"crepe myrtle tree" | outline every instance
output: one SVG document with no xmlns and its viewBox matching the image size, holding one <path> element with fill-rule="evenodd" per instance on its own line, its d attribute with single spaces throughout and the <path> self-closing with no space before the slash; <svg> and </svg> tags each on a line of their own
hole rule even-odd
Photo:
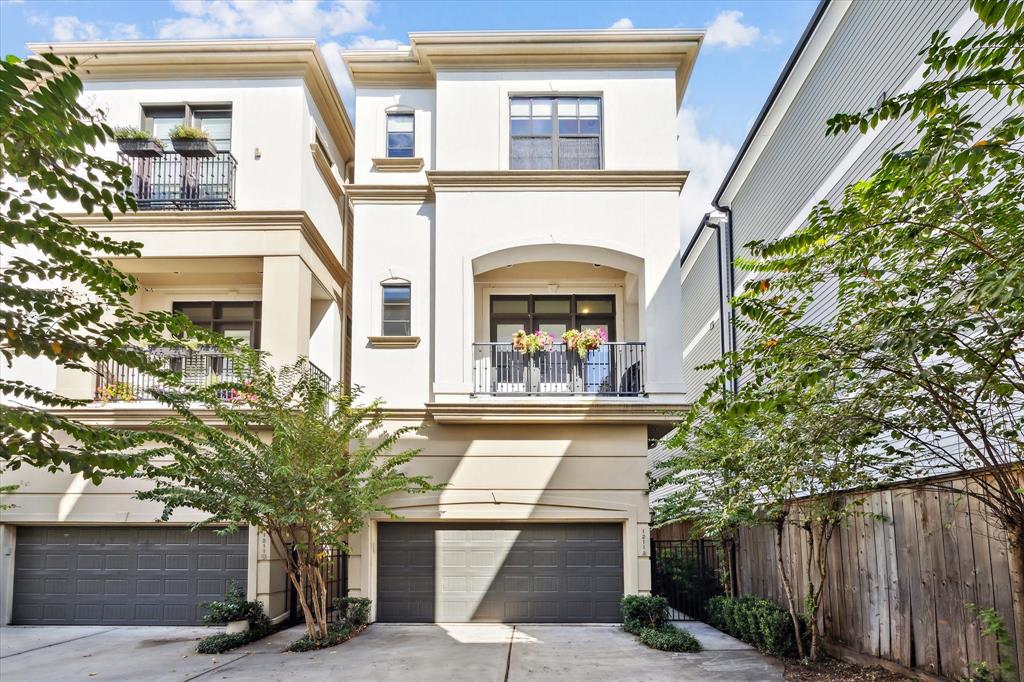
<svg viewBox="0 0 1024 682">
<path fill-rule="evenodd" d="M 775 561 L 786 599 L 799 658 L 817 659 L 820 648 L 818 613 L 824 586 L 828 580 L 828 554 L 834 530 L 851 519 L 865 514 L 862 499 L 845 493 L 904 475 L 907 467 L 876 448 L 866 447 L 879 428 L 836 398 L 837 385 L 825 381 L 797 388 L 791 375 L 775 372 L 765 376 L 751 375 L 736 394 L 722 390 L 731 374 L 741 367 L 722 365 L 718 389 L 705 391 L 668 444 L 679 453 L 667 463 L 671 473 L 661 482 L 682 486 L 656 510 L 656 524 L 684 518 L 694 522 L 695 532 L 731 540 L 740 526 L 770 525 L 776 544 Z M 808 548 L 803 565 L 787 564 L 784 540 L 787 529 L 805 538 Z M 794 586 L 797 570 L 804 576 L 805 593 L 797 594 Z M 780 402 L 779 394 L 793 392 Z M 810 642 L 805 653 L 804 634 Z M 808 350 L 796 347 L 794 354 Z"/>
<path fill-rule="evenodd" d="M 130 192 L 130 169 L 91 151 L 114 137 L 102 111 L 91 111 L 78 103 L 83 91 L 77 59 L 45 54 L 24 61 L 12 56 L 0 63 L 0 248 L 0 361 L 5 371 L 0 371 L 0 472 L 27 465 L 80 472 L 97 484 L 105 474 L 128 475 L 141 463 L 140 448 L 161 434 L 145 429 L 132 431 L 94 426 L 51 412 L 46 408 L 73 408 L 89 401 L 68 398 L 32 382 L 13 379 L 8 371 L 16 358 L 46 358 L 62 368 L 93 372 L 96 362 L 111 362 L 159 377 L 172 385 L 176 375 L 148 359 L 143 350 L 145 346 L 225 342 L 193 327 L 185 318 L 162 312 L 135 312 L 127 299 L 139 288 L 134 278 L 119 271 L 108 259 L 140 257 L 141 243 L 110 240 L 70 221 L 49 202 L 59 197 L 88 213 L 101 212 L 106 218 L 137 209 Z"/>
<path fill-rule="evenodd" d="M 167 391 L 158 398 L 177 413 L 159 424 L 175 442 L 149 452 L 153 461 L 140 476 L 154 481 L 153 487 L 137 494 L 138 499 L 162 503 L 164 521 L 178 508 L 191 508 L 209 515 L 202 524 L 226 524 L 219 532 L 233 532 L 242 524 L 265 530 L 284 563 L 289 580 L 296 590 L 310 639 L 319 642 L 328 636 L 328 592 L 323 575 L 333 547 L 347 551 L 346 538 L 362 529 L 370 515 L 379 513 L 398 518 L 381 498 L 396 493 L 424 493 L 439 489 L 425 477 L 405 474 L 400 469 L 414 458 L 418 450 L 395 450 L 409 427 L 386 431 L 379 400 L 360 406 L 358 389 L 347 395 L 342 384 L 323 384 L 310 373 L 305 359 L 276 371 L 258 351 L 244 350 L 234 360 L 234 375 L 243 379 L 239 382 L 214 384 L 189 397 Z M 197 403 L 212 410 L 214 418 L 196 416 Z"/>
<path fill-rule="evenodd" d="M 751 243 L 751 256 L 737 263 L 751 273 L 733 304 L 739 312 L 742 344 L 718 364 L 719 379 L 707 388 L 708 400 L 722 393 L 725 375 L 755 385 L 753 401 L 741 390 L 725 414 L 772 409 L 794 415 L 800 424 L 814 423 L 821 407 L 808 411 L 804 396 L 824 385 L 825 414 L 836 409 L 872 427 L 852 432 L 868 451 L 884 453 L 895 464 L 910 460 L 915 476 L 956 472 L 972 484 L 925 482 L 976 499 L 1009 547 L 1014 618 L 1024 624 L 1024 431 L 1024 178 L 1022 158 L 1024 87 L 1024 1 L 975 0 L 972 5 L 987 28 L 955 42 L 937 32 L 922 53 L 926 66 L 925 83 L 914 91 L 885 98 L 866 112 L 835 115 L 828 123 L 829 133 L 865 132 L 887 121 L 906 117 L 917 124 L 914 139 L 886 153 L 872 176 L 848 186 L 837 204 L 819 203 L 803 227 L 777 241 Z M 984 128 L 975 118 L 976 109 L 994 101 L 1010 113 L 998 123 Z M 823 321 L 807 313 L 815 298 L 830 290 L 835 292 L 834 314 Z"/>
</svg>

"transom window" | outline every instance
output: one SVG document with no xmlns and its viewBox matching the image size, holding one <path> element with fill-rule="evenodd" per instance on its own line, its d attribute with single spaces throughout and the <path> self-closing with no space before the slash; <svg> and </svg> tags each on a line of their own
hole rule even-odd
<svg viewBox="0 0 1024 682">
<path fill-rule="evenodd" d="M 490 299 L 491 342 L 509 342 L 515 332 L 521 329 L 531 332 L 538 329 L 550 333 L 559 341 L 562 334 L 569 329 L 603 329 L 608 335 L 609 340 L 615 340 L 615 310 L 614 295 L 492 295 Z"/>
<path fill-rule="evenodd" d="M 411 336 L 411 286 L 408 282 L 382 283 L 382 326 L 381 331 L 383 336 Z"/>
<path fill-rule="evenodd" d="M 601 158 L 602 110 L 600 97 L 560 97 L 538 96 L 534 97 L 512 97 L 510 107 L 510 168 L 515 169 L 598 169 L 602 167 Z"/>
<path fill-rule="evenodd" d="M 415 131 L 414 112 L 406 110 L 387 112 L 387 158 L 411 158 L 415 156 Z"/>
</svg>

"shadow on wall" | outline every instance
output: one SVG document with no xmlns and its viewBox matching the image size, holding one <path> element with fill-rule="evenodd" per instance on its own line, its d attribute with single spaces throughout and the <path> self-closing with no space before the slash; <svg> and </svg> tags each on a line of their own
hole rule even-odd
<svg viewBox="0 0 1024 682">
<path fill-rule="evenodd" d="M 449 523 L 381 523 L 378 530 L 378 620 L 386 622 L 619 622 L 619 602 L 623 593 L 622 523 Z"/>
</svg>

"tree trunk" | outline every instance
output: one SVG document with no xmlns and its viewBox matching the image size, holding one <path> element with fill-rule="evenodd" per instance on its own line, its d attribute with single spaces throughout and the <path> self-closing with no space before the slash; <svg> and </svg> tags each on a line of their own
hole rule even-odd
<svg viewBox="0 0 1024 682">
<path fill-rule="evenodd" d="M 1006 526 L 1010 577 L 1011 599 L 1013 616 L 1015 621 L 1016 650 L 1018 670 L 1024 670 L 1024 525 L 1016 524 L 1012 525 L 1003 521 Z"/>
<path fill-rule="evenodd" d="M 790 581 L 786 572 L 783 557 L 783 536 L 786 517 L 784 513 L 776 521 L 776 526 L 775 530 L 776 538 L 777 561 L 780 577 L 782 581 L 789 611 L 794 631 L 796 645 L 799 658 L 803 659 L 804 655 L 799 618 Z"/>
<path fill-rule="evenodd" d="M 308 635 L 310 639 L 315 641 L 319 639 L 316 632 L 313 627 L 315 621 L 305 597 L 305 579 L 300 567 L 297 571 L 289 567 L 287 571 L 287 574 L 296 591 L 300 607 L 303 613 Z"/>
<path fill-rule="evenodd" d="M 818 613 L 820 605 L 821 597 L 827 576 L 827 554 L 833 528 L 832 523 L 826 520 L 821 522 L 820 533 L 816 542 L 813 525 L 809 524 L 807 528 L 809 535 L 809 548 L 807 564 L 808 597 L 806 615 L 809 623 L 810 633 L 810 644 L 809 659 L 813 661 L 817 660 L 819 652 L 821 636 L 818 620 Z M 814 568 L 817 572 L 817 584 L 815 581 Z"/>
<path fill-rule="evenodd" d="M 817 633 L 816 610 L 814 606 L 814 582 L 813 569 L 815 562 L 814 558 L 816 547 L 813 524 L 808 521 L 804 528 L 808 533 L 808 549 L 806 567 L 807 593 L 805 600 L 807 611 L 806 615 L 810 632 L 810 648 L 808 657 L 812 661 L 816 660 L 817 652 Z"/>
</svg>

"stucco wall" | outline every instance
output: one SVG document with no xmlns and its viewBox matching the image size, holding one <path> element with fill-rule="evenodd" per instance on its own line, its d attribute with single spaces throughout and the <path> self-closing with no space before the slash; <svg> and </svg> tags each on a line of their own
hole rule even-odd
<svg viewBox="0 0 1024 682">
<path fill-rule="evenodd" d="M 515 94 L 542 95 L 597 95 L 602 96 L 604 168 L 615 170 L 638 169 L 677 169 L 675 71 L 665 70 L 539 71 L 517 72 L 476 71 L 472 72 L 439 71 L 437 77 L 437 104 L 435 167 L 440 170 L 497 170 L 509 168 L 509 97 Z"/>
<path fill-rule="evenodd" d="M 423 448 L 408 471 L 431 476 L 434 483 L 448 483 L 443 491 L 423 495 L 394 497 L 387 501 L 406 521 L 471 520 L 522 522 L 568 521 L 611 521 L 623 523 L 624 589 L 627 594 L 650 591 L 649 522 L 646 471 L 646 427 L 642 425 L 529 425 L 443 425 L 428 423 L 403 422 L 418 427 L 418 432 L 403 440 L 400 447 Z M 386 518 L 382 514 L 350 541 L 349 585 L 354 596 L 376 597 L 376 522 Z M 390 422 L 389 429 L 404 423 Z"/>
</svg>

